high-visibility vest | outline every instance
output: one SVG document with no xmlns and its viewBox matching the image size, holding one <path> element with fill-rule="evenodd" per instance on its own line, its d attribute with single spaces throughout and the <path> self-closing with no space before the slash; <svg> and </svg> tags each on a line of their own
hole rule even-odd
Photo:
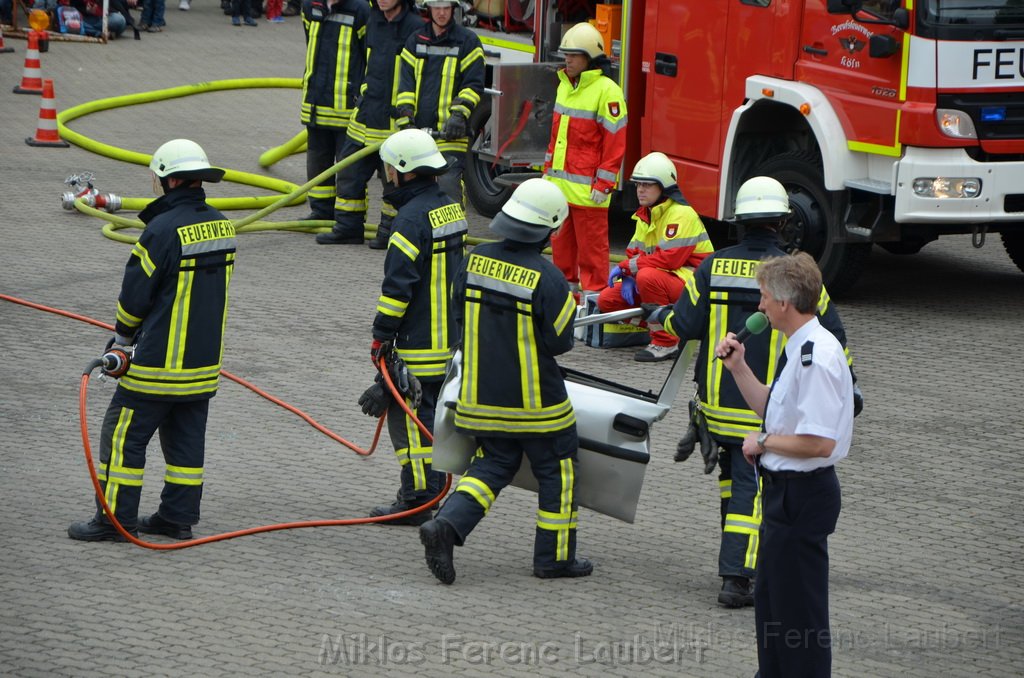
<svg viewBox="0 0 1024 678">
<path fill-rule="evenodd" d="M 598 69 L 582 72 L 575 87 L 562 69 L 558 73 L 559 78 L 550 139 L 545 159 L 545 176 L 559 186 L 571 205 L 608 207 L 610 191 L 616 187 L 620 168 L 626 147 L 627 110 L 623 93 L 620 87 Z M 601 203 L 591 201 L 591 192 L 595 189 L 607 194 Z"/>
</svg>

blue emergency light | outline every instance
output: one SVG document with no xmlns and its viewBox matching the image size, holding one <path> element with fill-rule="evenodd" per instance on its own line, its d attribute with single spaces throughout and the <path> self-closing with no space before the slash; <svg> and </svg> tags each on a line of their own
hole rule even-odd
<svg viewBox="0 0 1024 678">
<path fill-rule="evenodd" d="M 997 106 L 993 107 L 983 107 L 980 112 L 981 120 L 984 122 L 1000 122 L 1005 120 L 1006 116 L 1006 108 L 1003 106 Z"/>
</svg>

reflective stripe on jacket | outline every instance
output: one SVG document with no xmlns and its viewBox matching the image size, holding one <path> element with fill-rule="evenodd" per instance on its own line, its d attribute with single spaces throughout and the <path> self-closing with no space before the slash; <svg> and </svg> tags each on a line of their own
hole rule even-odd
<svg viewBox="0 0 1024 678">
<path fill-rule="evenodd" d="M 572 349 L 576 305 L 563 275 L 533 247 L 504 241 L 476 246 L 455 278 L 452 301 L 457 324 L 461 330 L 463 357 L 463 378 L 456 406 L 455 425 L 459 430 L 472 435 L 504 437 L 527 437 L 553 434 L 575 424 L 575 416 L 555 357 Z"/>
<path fill-rule="evenodd" d="M 620 167 L 625 153 L 627 114 L 625 100 L 621 88 L 598 69 L 583 71 L 575 88 L 563 69 L 558 71 L 559 80 L 551 131 L 544 167 L 545 176 L 561 188 L 569 203 L 582 206 L 609 205 L 610 198 L 595 204 L 590 198 L 592 188 L 607 193 L 617 186 Z"/>
<path fill-rule="evenodd" d="M 303 124 L 329 128 L 343 128 L 347 126 L 364 77 L 366 64 L 365 43 L 366 27 L 369 16 L 369 4 L 360 0 L 340 0 L 330 7 L 326 16 L 319 20 L 313 19 L 312 2 L 305 0 L 303 4 L 302 20 L 306 38 L 306 51 L 300 119 Z"/>
<path fill-rule="evenodd" d="M 476 34 L 460 26 L 452 24 L 441 36 L 435 36 L 431 24 L 427 23 L 407 40 L 402 56 L 399 92 L 396 102 L 397 107 L 412 107 L 415 112 L 413 123 L 415 127 L 441 131 L 449 117 L 457 110 L 467 119 L 480 101 L 484 86 L 485 64 L 481 42 Z M 465 152 L 468 147 L 468 137 L 452 140 L 436 139 L 440 151 Z"/>
<path fill-rule="evenodd" d="M 701 220 L 693 208 L 670 199 L 666 199 L 650 208 L 641 207 L 633 217 L 636 225 L 634 234 L 626 249 L 627 259 L 619 265 L 624 269 L 628 269 L 634 277 L 640 268 L 651 267 L 672 272 L 688 283 L 693 279 L 693 273 L 700 264 L 714 249 Z"/>
<path fill-rule="evenodd" d="M 145 398 L 156 399 L 175 398 L 195 400 L 213 397 L 217 389 L 223 349 L 223 338 L 228 306 L 228 289 L 234 266 L 236 242 L 234 225 L 222 213 L 206 204 L 202 188 L 179 188 L 151 203 L 139 216 L 147 225 L 133 248 L 127 264 L 117 306 L 116 333 L 137 339 L 136 348 L 128 371 L 119 381 L 119 387 Z"/>
</svg>

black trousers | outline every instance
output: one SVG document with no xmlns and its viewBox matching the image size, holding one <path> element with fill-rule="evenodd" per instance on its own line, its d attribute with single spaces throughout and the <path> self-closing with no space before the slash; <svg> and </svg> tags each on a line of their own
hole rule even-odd
<svg viewBox="0 0 1024 678">
<path fill-rule="evenodd" d="M 841 508 L 841 491 L 834 467 L 829 467 L 821 473 L 792 475 L 788 477 L 766 474 L 764 478 L 764 511 L 760 563 L 755 586 L 755 617 L 758 648 L 759 678 L 816 678 L 831 675 L 831 640 L 829 626 L 828 586 L 829 566 L 827 538 L 834 531 Z"/>
<path fill-rule="evenodd" d="M 128 530 L 136 529 L 147 447 L 157 429 L 166 466 L 158 514 L 170 522 L 186 525 L 198 524 L 203 484 L 203 468 L 205 453 L 205 437 L 210 399 L 183 401 L 142 399 L 119 387 L 107 409 L 101 432 L 99 477 L 105 498 L 120 523 Z M 103 511 L 97 498 L 97 517 L 103 519 Z"/>
<path fill-rule="evenodd" d="M 415 423 L 397 403 L 392 403 L 387 412 L 388 430 L 398 459 L 401 465 L 400 480 L 400 487 L 397 498 L 413 506 L 422 505 L 439 494 L 444 484 L 446 474 L 432 469 L 432 441 L 426 437 Z M 422 401 L 416 412 L 417 418 L 432 432 L 435 410 L 442 382 L 421 382 L 422 390 Z"/>
<path fill-rule="evenodd" d="M 719 557 L 719 575 L 753 578 L 757 567 L 761 520 L 761 501 L 760 490 L 753 466 L 745 461 L 741 444 L 718 441 L 722 449 L 719 459 L 720 472 L 719 476 L 721 521 L 722 529 Z"/>
<path fill-rule="evenodd" d="M 333 230 L 345 235 L 362 235 L 368 209 L 367 192 L 367 185 L 376 171 L 385 192 L 388 188 L 382 161 L 376 152 L 358 160 L 338 173 L 336 186 L 337 194 L 334 217 L 336 223 Z M 388 232 L 397 210 L 385 200 L 381 206 L 381 224 Z M 347 137 L 338 155 L 339 160 L 363 149 L 365 146 Z"/>
<path fill-rule="evenodd" d="M 575 559 L 577 519 L 577 507 L 574 494 L 578 440 L 575 426 L 546 437 L 519 438 L 477 437 L 478 451 L 471 464 L 437 515 L 437 519 L 447 521 L 457 533 L 457 542 L 460 546 L 487 512 L 503 488 L 513 480 L 525 453 L 538 484 L 538 504 L 533 563 L 535 568 L 551 569 L 572 563 Z"/>
<path fill-rule="evenodd" d="M 307 180 L 311 179 L 332 166 L 344 156 L 343 148 L 346 140 L 347 129 L 345 127 L 331 128 L 317 127 L 307 124 L 307 153 L 306 158 Z M 337 220 L 339 213 L 336 203 L 342 172 L 324 179 L 318 185 L 311 188 L 308 194 L 308 200 L 312 214 L 319 220 Z M 363 234 L 361 222 L 359 228 L 359 235 Z"/>
</svg>

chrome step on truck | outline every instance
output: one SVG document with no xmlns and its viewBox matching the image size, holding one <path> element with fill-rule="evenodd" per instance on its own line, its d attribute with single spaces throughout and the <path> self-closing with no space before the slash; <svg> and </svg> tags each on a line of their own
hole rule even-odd
<svg viewBox="0 0 1024 678">
<path fill-rule="evenodd" d="M 575 370 L 564 369 L 567 390 L 575 412 L 579 439 L 576 498 L 579 505 L 629 523 L 634 521 L 645 473 L 651 454 L 650 427 L 668 414 L 684 379 L 689 372 L 698 342 L 690 342 L 680 352 L 659 392 L 642 391 Z M 475 439 L 457 431 L 454 425 L 454 406 L 459 393 L 462 375 L 461 352 L 457 352 L 450 366 L 440 394 L 434 422 L 433 468 L 458 475 L 464 473 L 476 451 Z M 611 322 L 638 316 L 640 308 L 620 312 L 587 316 L 576 321 L 574 327 L 601 322 Z M 536 492 L 537 485 L 525 458 L 511 485 Z"/>
</svg>

